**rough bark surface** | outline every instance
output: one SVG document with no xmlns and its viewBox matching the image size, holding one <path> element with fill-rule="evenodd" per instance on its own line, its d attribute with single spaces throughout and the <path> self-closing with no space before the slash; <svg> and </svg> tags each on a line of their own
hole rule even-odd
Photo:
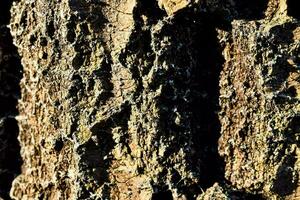
<svg viewBox="0 0 300 200">
<path fill-rule="evenodd" d="M 0 118 L 0 166 L 0 197 L 16 199 L 153 199 L 177 200 L 242 199 L 300 199 L 300 186 L 299 180 L 300 162 L 299 136 L 300 132 L 300 42 L 299 5 L 298 0 L 160 0 L 156 1 L 136 0 L 51 0 L 21 0 L 13 3 L 9 17 L 10 2 L 4 5 L 5 19 L 1 20 L 0 53 Z M 18 131 L 23 163 L 21 172 L 17 139 Z M 11 34 L 18 51 L 19 57 L 12 43 Z M 23 69 L 18 61 L 20 55 Z"/>
<path fill-rule="evenodd" d="M 17 102 L 20 97 L 20 90 L 19 83 L 22 76 L 22 69 L 16 47 L 13 45 L 13 41 L 8 27 L 10 16 L 9 10 L 11 5 L 9 2 L 1 1 L 0 4 L 0 72 L 0 198 L 9 199 L 8 191 L 11 189 L 11 184 L 16 175 L 20 174 L 21 170 L 21 164 L 20 147 L 17 139 L 18 133 L 18 125 L 15 118 L 18 113 Z"/>
</svg>

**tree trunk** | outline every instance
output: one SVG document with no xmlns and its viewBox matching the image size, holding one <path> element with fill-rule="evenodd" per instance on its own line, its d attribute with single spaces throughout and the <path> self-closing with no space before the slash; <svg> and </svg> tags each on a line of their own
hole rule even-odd
<svg viewBox="0 0 300 200">
<path fill-rule="evenodd" d="M 21 170 L 20 168 L 21 164 L 20 147 L 17 138 L 19 129 L 17 121 L 15 118 L 18 114 L 17 103 L 20 96 L 20 88 L 19 83 L 22 76 L 22 69 L 19 56 L 18 55 L 17 50 L 13 43 L 9 28 L 7 26 L 9 23 L 10 15 L 9 10 L 12 2 L 11 2 L 5 0 L 0 2 L 0 198 L 9 199 L 9 195 L 8 193 L 11 187 L 12 182 L 16 175 L 20 174 Z"/>
<path fill-rule="evenodd" d="M 300 46 L 299 5 L 298 0 L 162 0 L 155 1 L 133 0 L 122 1 L 77 0 L 20 0 L 11 7 L 10 29 L 14 43 L 17 47 L 23 68 L 23 77 L 18 88 L 20 65 L 14 64 L 2 65 L 4 46 L 9 45 L 7 52 L 18 62 L 18 57 L 10 39 L 0 41 L 0 72 L 6 74 L 6 68 L 19 67 L 13 71 L 14 82 L 1 82 L 0 91 L 6 92 L 5 87 L 14 87 L 7 92 L 14 97 L 14 105 L 6 101 L 0 115 L 13 121 L 19 120 L 12 125 L 14 131 L 4 130 L 4 136 L 13 138 L 4 142 L 12 146 L 0 152 L 0 179 L 3 169 L 11 173 L 6 182 L 0 181 L 0 197 L 8 198 L 8 190 L 12 199 L 121 199 L 162 200 L 241 199 L 300 199 L 299 173 L 300 169 L 300 103 Z M 21 146 L 20 152 L 23 160 L 22 171 L 12 182 L 13 177 L 19 173 L 19 167 L 7 167 L 1 163 L 12 162 L 19 166 L 16 138 L 18 125 L 20 129 L 18 138 Z M 21 97 L 17 106 L 20 113 L 17 115 L 15 98 L 20 91 Z M 3 21 L 2 25 L 8 24 L 8 19 Z M 1 92 L 0 99 L 5 99 Z"/>
</svg>

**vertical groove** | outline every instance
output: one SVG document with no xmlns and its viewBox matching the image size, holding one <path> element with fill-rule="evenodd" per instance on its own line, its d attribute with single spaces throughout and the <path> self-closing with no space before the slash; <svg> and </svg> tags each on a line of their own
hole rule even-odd
<svg viewBox="0 0 300 200">
<path fill-rule="evenodd" d="M 19 129 L 17 121 L 15 118 L 18 114 L 17 104 L 20 97 L 20 90 L 19 83 L 22 76 L 22 69 L 19 57 L 8 28 L 7 28 L 10 18 L 10 12 L 9 12 L 12 1 L 1 1 L 0 4 L 0 76 L 0 197 L 6 199 L 10 199 L 9 194 L 13 179 L 20 173 L 21 167 L 20 146 L 17 137 L 18 137 Z"/>
</svg>

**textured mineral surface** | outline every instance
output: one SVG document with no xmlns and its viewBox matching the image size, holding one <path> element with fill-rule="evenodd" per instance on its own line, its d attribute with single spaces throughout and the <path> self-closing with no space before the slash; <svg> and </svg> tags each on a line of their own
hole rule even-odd
<svg viewBox="0 0 300 200">
<path fill-rule="evenodd" d="M 300 8 L 298 0 L 71 0 L 2 0 L 0 4 L 1 13 L 0 22 L 0 198 L 9 199 L 73 200 L 77 199 L 96 200 L 227 200 L 300 199 L 300 103 Z"/>
</svg>

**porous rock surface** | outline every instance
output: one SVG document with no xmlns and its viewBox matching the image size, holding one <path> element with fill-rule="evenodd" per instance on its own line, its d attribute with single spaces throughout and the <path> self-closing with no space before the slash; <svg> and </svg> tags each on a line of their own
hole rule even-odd
<svg viewBox="0 0 300 200">
<path fill-rule="evenodd" d="M 20 85 L 21 98 L 18 104 L 20 114 L 16 117 L 20 130 L 18 138 L 21 146 L 21 155 L 23 160 L 22 171 L 12 183 L 10 195 L 13 199 L 176 199 L 298 199 L 298 193 L 300 116 L 299 52 L 300 28 L 296 0 L 243 1 L 233 0 L 209 0 L 205 1 L 169 0 L 150 1 L 134 0 L 121 1 L 117 0 L 21 0 L 15 2 L 11 10 L 10 30 L 19 53 L 24 71 Z M 5 68 L 0 59 L 1 71 Z"/>
</svg>

